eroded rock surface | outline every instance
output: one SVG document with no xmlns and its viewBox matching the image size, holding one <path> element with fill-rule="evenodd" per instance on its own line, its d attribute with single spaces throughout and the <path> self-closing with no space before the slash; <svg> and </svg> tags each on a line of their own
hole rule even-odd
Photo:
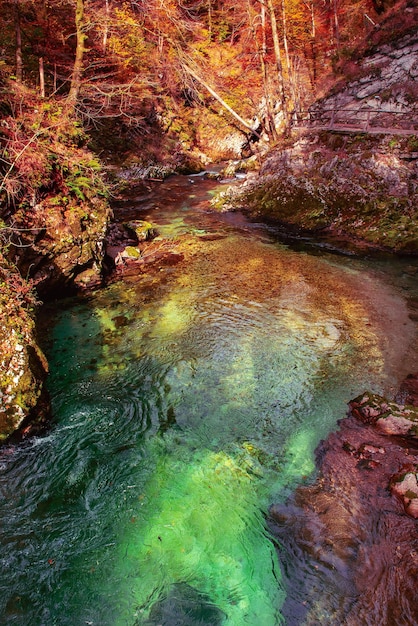
<svg viewBox="0 0 418 626">
<path fill-rule="evenodd" d="M 400 414 L 403 406 L 371 394 L 366 394 L 353 402 L 350 416 L 341 421 L 339 430 L 328 437 L 317 449 L 319 473 L 314 484 L 298 488 L 293 498 L 285 505 L 271 506 L 272 531 L 279 538 L 281 558 L 290 581 L 287 602 L 284 609 L 288 624 L 308 625 L 319 624 L 356 626 L 360 624 L 386 626 L 397 624 L 412 626 L 418 624 L 418 606 L 416 600 L 416 582 L 418 578 L 418 535 L 417 531 L 418 503 L 417 473 L 418 469 L 418 448 L 416 439 L 408 434 L 400 435 L 396 424 L 393 431 L 379 428 L 378 423 L 396 410 Z M 405 421 L 417 410 L 410 406 L 405 408 Z"/>
<path fill-rule="evenodd" d="M 314 126 L 333 121 L 335 125 L 342 124 L 348 126 L 362 126 L 366 129 L 391 128 L 407 130 L 417 128 L 418 122 L 418 106 L 416 96 L 416 82 L 418 75 L 418 32 L 412 32 L 396 40 L 396 45 L 386 43 L 371 51 L 356 63 L 352 70 L 353 77 L 341 89 L 319 101 L 311 108 L 311 121 Z"/>
<path fill-rule="evenodd" d="M 366 392 L 349 403 L 350 408 L 353 415 L 366 424 L 371 424 L 375 426 L 377 430 L 385 434 L 392 435 L 408 436 L 418 439 L 418 408 L 389 401 L 379 395 Z"/>
<path fill-rule="evenodd" d="M 71 292 L 88 290 L 98 286 L 102 283 L 102 263 L 104 255 L 104 239 L 110 212 L 107 201 L 99 197 L 85 198 L 84 201 L 58 196 L 44 199 L 30 211 L 25 207 L 17 210 L 13 219 L 13 226 L 3 226 L 2 231 L 4 248 L 0 252 L 0 442 L 7 439 L 16 432 L 32 432 L 48 417 L 49 405 L 44 385 L 48 367 L 45 357 L 38 345 L 35 328 L 36 298 L 54 298 Z"/>
<path fill-rule="evenodd" d="M 99 198 L 86 199 L 84 202 L 62 203 L 58 205 L 53 205 L 53 199 L 47 199 L 30 213 L 25 212 L 21 217 L 25 230 L 18 234 L 21 244 L 15 251 L 15 261 L 23 276 L 32 277 L 41 298 L 50 297 L 74 288 L 81 289 L 96 287 L 101 283 L 102 262 L 104 255 L 104 240 L 110 213 L 110 209 L 105 201 Z M 20 217 L 18 213 L 15 220 L 18 225 Z"/>
</svg>

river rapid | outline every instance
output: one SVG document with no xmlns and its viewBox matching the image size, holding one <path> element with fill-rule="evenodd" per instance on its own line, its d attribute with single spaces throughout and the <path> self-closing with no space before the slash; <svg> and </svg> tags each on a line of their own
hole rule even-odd
<svg viewBox="0 0 418 626">
<path fill-rule="evenodd" d="M 0 623 L 24 626 L 90 624 L 104 626 L 174 625 L 275 626 L 286 623 L 281 611 L 290 581 L 264 520 L 270 504 L 284 502 L 297 486 L 315 478 L 314 450 L 345 414 L 347 402 L 367 388 L 391 396 L 405 375 L 416 368 L 416 327 L 407 304 L 416 298 L 417 261 L 373 257 L 365 260 L 309 243 L 295 247 L 281 241 L 276 229 L 247 221 L 240 213 L 218 214 L 210 209 L 210 196 L 222 186 L 203 177 L 174 176 L 137 195 L 133 191 L 114 206 L 117 219 L 146 219 L 156 225 L 159 235 L 153 243 L 153 262 L 131 265 L 105 288 L 82 300 L 72 299 L 43 307 L 44 346 L 50 363 L 49 387 L 53 408 L 53 423 L 48 433 L 19 445 L 6 447 L 0 453 L 1 536 Z M 147 243 L 140 254 L 146 259 Z"/>
</svg>

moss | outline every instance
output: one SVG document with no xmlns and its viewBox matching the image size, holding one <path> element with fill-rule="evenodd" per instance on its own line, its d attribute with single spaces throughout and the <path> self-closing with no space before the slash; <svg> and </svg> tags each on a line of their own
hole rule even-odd
<svg viewBox="0 0 418 626">
<path fill-rule="evenodd" d="M 126 227 L 135 234 L 138 241 L 144 241 L 152 239 L 158 234 L 156 229 L 154 225 L 147 221 L 143 220 L 137 220 L 126 223 Z"/>
<path fill-rule="evenodd" d="M 259 177 L 251 180 L 238 192 L 223 196 L 214 202 L 215 206 L 238 207 L 255 217 L 313 231 L 320 229 L 340 232 L 379 247 L 403 253 L 416 254 L 418 250 L 418 215 L 414 201 L 415 187 L 413 165 L 401 161 L 390 151 L 388 138 L 357 136 L 347 137 L 340 134 L 328 134 L 319 140 L 315 138 L 294 144 L 284 150 L 271 152 L 264 164 Z M 402 140 L 402 145 L 405 150 L 406 140 Z"/>
<path fill-rule="evenodd" d="M 404 495 L 405 495 L 406 498 L 410 499 L 414 499 L 418 497 L 418 494 L 411 490 L 407 490 Z"/>
<path fill-rule="evenodd" d="M 127 246 L 125 249 L 125 253 L 127 254 L 128 258 L 134 259 L 138 259 L 141 257 L 141 253 L 139 249 L 135 247 L 131 246 Z"/>
<path fill-rule="evenodd" d="M 407 144 L 407 148 L 410 152 L 414 152 L 418 151 L 418 136 L 412 136 L 408 138 Z"/>
<path fill-rule="evenodd" d="M 47 366 L 46 360 L 36 341 L 34 315 L 36 300 L 31 284 L 22 279 L 16 268 L 8 262 L 0 252 L 0 364 L 0 441 L 5 440 L 16 431 L 36 408 L 44 393 L 43 384 L 46 376 Z"/>
</svg>

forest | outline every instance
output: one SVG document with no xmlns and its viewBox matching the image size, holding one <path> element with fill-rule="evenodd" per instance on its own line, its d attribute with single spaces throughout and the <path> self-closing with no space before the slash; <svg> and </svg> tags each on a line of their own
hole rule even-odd
<svg viewBox="0 0 418 626">
<path fill-rule="evenodd" d="M 2 39 L 0 64 L 2 127 L 2 200 L 16 202 L 29 195 L 40 193 L 46 174 L 64 146 L 79 146 L 86 141 L 85 132 L 95 153 L 121 155 L 132 143 L 145 161 L 162 161 L 167 154 L 202 151 L 212 159 L 227 155 L 226 138 L 234 128 L 245 138 L 263 132 L 274 143 L 293 123 L 305 115 L 310 104 L 340 78 L 355 75 L 358 51 L 413 24 L 414 15 L 398 10 L 392 0 L 244 0 L 237 2 L 226 0 L 162 0 L 121 2 L 117 0 L 50 0 L 3 0 L 0 20 Z"/>
</svg>

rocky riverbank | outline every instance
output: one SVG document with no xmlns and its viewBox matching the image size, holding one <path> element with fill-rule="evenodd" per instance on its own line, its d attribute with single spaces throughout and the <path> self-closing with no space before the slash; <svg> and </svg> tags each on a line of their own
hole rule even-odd
<svg viewBox="0 0 418 626">
<path fill-rule="evenodd" d="M 393 402 L 366 392 L 351 402 L 349 416 L 341 421 L 339 430 L 328 437 L 317 449 L 318 476 L 314 484 L 300 487 L 286 505 L 273 505 L 270 512 L 273 532 L 280 541 L 281 558 L 289 564 L 293 580 L 300 580 L 299 588 L 290 589 L 285 611 L 289 624 L 322 624 L 331 626 L 337 623 L 356 626 L 360 623 L 387 626 L 402 624 L 410 626 L 417 623 L 416 584 L 418 573 L 418 543 L 416 529 L 418 514 L 418 444 L 417 440 L 418 408 L 418 376 L 408 376 Z M 316 562 L 315 571 L 302 576 L 297 571 L 303 571 L 305 553 Z M 330 591 L 319 596 L 316 591 L 317 586 Z M 318 585 L 318 577 L 324 582 Z"/>
<path fill-rule="evenodd" d="M 44 386 L 48 365 L 37 342 L 35 320 L 38 298 L 50 299 L 101 285 L 104 253 L 104 243 L 110 211 L 108 203 L 102 198 L 93 196 L 80 198 L 61 195 L 47 197 L 30 209 L 26 207 L 13 215 L 13 226 L 3 226 L 2 231 L 7 256 L 0 255 L 0 281 L 2 286 L 0 323 L 1 327 L 0 358 L 2 365 L 0 379 L 0 441 L 8 437 L 34 419 L 35 424 L 45 421 L 48 413 L 48 403 Z"/>
<path fill-rule="evenodd" d="M 28 428 L 32 432 L 39 428 L 48 415 L 49 405 L 44 385 L 48 369 L 46 360 L 37 343 L 34 318 L 34 312 L 36 304 L 31 285 L 23 279 L 17 269 L 4 259 L 0 253 L 0 417 L 0 442 L 6 439 L 16 431 Z"/>
<path fill-rule="evenodd" d="M 409 154 L 418 138 L 396 138 L 388 135 L 368 136 L 361 134 L 346 134 L 339 132 L 309 131 L 288 147 L 273 150 L 264 161 L 258 173 L 251 173 L 240 189 L 234 188 L 215 201 L 220 210 L 241 210 L 255 219 L 279 223 L 293 229 L 338 237 L 342 236 L 363 242 L 370 247 L 401 253 L 418 254 L 418 207 L 416 201 L 418 186 L 418 161 Z"/>
<path fill-rule="evenodd" d="M 3 120 L 0 134 L 7 151 L 10 166 L 4 173 L 0 187 L 0 330 L 0 442 L 17 432 L 26 433 L 26 425 L 31 424 L 28 431 L 33 432 L 34 425 L 48 417 L 48 401 L 44 386 L 47 370 L 46 360 L 37 342 L 35 319 L 40 300 L 52 299 L 99 285 L 102 277 L 103 245 L 110 213 L 108 190 L 101 172 L 101 165 L 87 147 L 87 138 L 76 121 L 56 103 L 47 103 L 17 83 L 7 96 L 20 112 L 19 120 L 4 106 L 9 114 Z"/>
</svg>

